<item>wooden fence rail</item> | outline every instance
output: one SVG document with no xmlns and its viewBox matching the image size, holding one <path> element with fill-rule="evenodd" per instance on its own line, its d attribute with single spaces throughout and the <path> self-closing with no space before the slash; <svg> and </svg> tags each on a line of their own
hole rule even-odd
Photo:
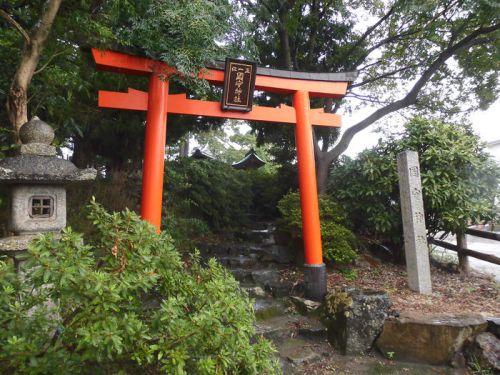
<svg viewBox="0 0 500 375">
<path fill-rule="evenodd" d="M 456 252 L 463 255 L 472 257 L 488 262 L 495 264 L 500 265 L 500 258 L 494 255 L 482 253 L 480 252 L 465 248 L 460 248 L 459 246 L 443 241 L 429 238 L 429 242 L 436 245 Z"/>
<path fill-rule="evenodd" d="M 500 233 L 493 232 L 480 230 L 469 228 L 466 230 L 466 234 L 468 234 L 474 236 L 492 240 L 500 241 Z"/>
</svg>

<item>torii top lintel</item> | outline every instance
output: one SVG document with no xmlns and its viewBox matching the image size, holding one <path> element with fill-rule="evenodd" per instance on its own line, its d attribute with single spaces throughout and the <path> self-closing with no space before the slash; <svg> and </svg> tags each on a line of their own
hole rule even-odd
<svg viewBox="0 0 500 375">
<path fill-rule="evenodd" d="M 307 73 L 273 69 L 258 67 L 256 79 L 255 89 L 267 92 L 286 94 L 292 94 L 297 91 L 307 91 L 311 97 L 341 98 L 346 94 L 347 85 L 355 80 L 357 76 L 357 72 L 338 73 Z M 98 50 L 93 48 L 92 51 L 98 69 L 136 75 L 148 75 L 155 70 L 162 72 L 171 73 L 176 71 L 164 63 L 143 57 L 129 55 L 119 52 Z M 222 68 L 207 68 L 198 76 L 215 85 L 222 85 L 224 81 L 224 72 Z"/>
<path fill-rule="evenodd" d="M 293 95 L 296 91 L 307 91 L 309 96 L 318 97 L 340 98 L 345 94 L 348 84 L 356 78 L 357 72 L 345 73 L 306 73 L 271 69 L 258 67 L 257 71 L 255 88 L 262 91 Z M 293 107 L 282 105 L 277 108 L 258 106 L 254 106 L 252 112 L 222 111 L 220 103 L 208 101 L 188 99 L 185 94 L 168 95 L 169 107 L 169 113 L 200 116 L 199 115 L 223 118 L 241 119 L 250 121 L 277 122 L 288 124 L 296 124 L 296 114 Z M 146 58 L 110 51 L 103 51 L 91 49 L 98 69 L 128 74 L 149 76 L 154 72 L 160 74 L 175 74 L 175 70 L 164 63 Z M 128 92 L 99 91 L 99 107 L 107 108 L 148 111 L 148 92 L 129 89 Z M 341 118 L 338 114 L 325 113 L 323 108 L 309 109 L 311 123 L 318 126 L 341 127 Z M 224 70 L 215 68 L 203 69 L 199 76 L 214 85 L 222 85 L 224 81 Z"/>
</svg>

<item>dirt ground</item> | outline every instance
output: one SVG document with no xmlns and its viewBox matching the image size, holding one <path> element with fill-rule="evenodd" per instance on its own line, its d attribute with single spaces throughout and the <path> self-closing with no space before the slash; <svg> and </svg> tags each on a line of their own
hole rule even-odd
<svg viewBox="0 0 500 375">
<path fill-rule="evenodd" d="M 479 313 L 485 316 L 500 316 L 500 285 L 490 276 L 473 272 L 467 275 L 460 274 L 453 266 L 443 266 L 434 262 L 431 266 L 431 274 L 433 289 L 432 295 L 421 295 L 412 291 L 408 287 L 405 265 L 398 265 L 390 263 L 383 263 L 370 255 L 362 254 L 355 265 L 340 269 L 328 268 L 328 290 L 347 287 L 384 291 L 389 294 L 392 305 L 392 309 L 401 312 L 415 312 L 445 314 Z M 407 375 L 438 375 L 467 375 L 480 373 L 463 368 L 457 369 L 452 368 L 394 361 L 385 358 L 375 350 L 368 356 L 344 356 L 336 352 L 326 341 L 315 350 L 323 353 L 321 359 L 308 363 L 304 363 L 298 373 L 312 375 L 340 374 L 369 375 Z M 283 274 L 283 277 L 299 283 L 301 272 L 297 270 Z"/>
<path fill-rule="evenodd" d="M 461 274 L 450 267 L 439 267 L 435 264 L 431 265 L 431 275 L 433 290 L 432 295 L 423 295 L 412 291 L 408 288 L 407 277 L 405 266 L 388 263 L 383 263 L 368 255 L 361 255 L 356 266 L 352 266 L 346 273 L 349 277 L 344 276 L 338 271 L 332 270 L 328 271 L 328 283 L 329 289 L 345 287 L 350 287 L 372 289 L 384 291 L 389 294 L 394 310 L 431 313 L 481 313 L 486 316 L 500 316 L 500 285 L 489 276 L 473 272 L 467 275 Z"/>
</svg>

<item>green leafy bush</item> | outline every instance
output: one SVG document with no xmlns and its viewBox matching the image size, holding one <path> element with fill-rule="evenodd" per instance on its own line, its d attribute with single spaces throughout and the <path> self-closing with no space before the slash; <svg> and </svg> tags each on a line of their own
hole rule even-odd
<svg viewBox="0 0 500 375">
<path fill-rule="evenodd" d="M 436 120 L 429 120 L 417 117 L 407 123 L 403 132 L 382 141 L 375 147 L 360 154 L 356 160 L 346 160 L 338 167 L 333 170 L 330 181 L 330 190 L 344 207 L 356 229 L 360 233 L 401 247 L 403 242 L 396 157 L 398 153 L 407 150 L 413 150 L 419 153 L 426 226 L 429 234 L 433 235 L 440 231 L 457 233 L 464 230 L 468 224 L 494 218 L 496 214 L 494 202 L 499 193 L 500 169 L 484 149 L 484 146 L 468 126 L 449 124 Z"/>
<path fill-rule="evenodd" d="M 236 170 L 227 164 L 216 161 L 182 158 L 178 160 L 166 162 L 165 171 L 162 228 L 172 236 L 179 251 L 190 251 L 213 234 L 225 233 L 241 227 L 248 223 L 250 214 L 257 214 L 262 217 L 275 217 L 277 213 L 276 205 L 279 199 L 284 195 L 283 186 L 277 184 L 277 174 L 273 171 L 268 171 L 263 168 L 251 171 Z M 113 211 L 120 211 L 126 208 L 139 212 L 141 178 L 136 172 L 114 172 L 105 178 L 99 178 L 92 184 L 69 187 L 68 192 L 69 207 L 68 212 L 68 223 L 77 230 L 88 234 L 94 229 L 87 219 L 82 202 L 87 202 L 92 196 L 96 196 L 98 201 L 102 201 L 106 209 Z"/>
<path fill-rule="evenodd" d="M 250 185 L 253 198 L 251 211 L 261 217 L 275 218 L 279 215 L 277 205 L 279 201 L 289 190 L 289 184 L 286 185 L 280 181 L 280 177 L 274 169 L 270 171 L 263 168 L 255 170 L 245 171 L 246 177 Z"/>
<path fill-rule="evenodd" d="M 237 282 L 212 259 L 206 268 L 202 267 L 195 256 L 187 265 L 183 263 L 173 246 L 170 237 L 164 233 L 157 235 L 153 227 L 128 210 L 121 213 L 110 214 L 93 202 L 90 217 L 100 234 L 95 241 L 85 244 L 81 235 L 66 229 L 59 241 L 49 234 L 42 237 L 30 246 L 27 266 L 21 278 L 17 277 L 10 264 L 0 260 L 0 367 L 5 374 L 109 374 L 113 373 L 128 374 L 160 373 L 173 374 L 267 374 L 279 372 L 271 344 L 260 337 L 251 345 L 251 339 L 255 335 L 252 303 L 239 288 Z"/>
<path fill-rule="evenodd" d="M 354 248 L 356 239 L 352 231 L 345 226 L 346 218 L 344 211 L 330 196 L 320 196 L 319 201 L 321 233 L 323 246 L 323 254 L 325 259 L 338 263 L 348 263 L 354 260 L 357 256 Z M 299 193 L 291 192 L 284 196 L 278 203 L 278 208 L 282 216 L 286 226 L 295 236 L 302 236 L 302 221 L 301 214 L 300 197 Z"/>
<path fill-rule="evenodd" d="M 198 160 L 190 158 L 181 158 L 180 160 L 168 162 L 165 169 L 165 189 L 164 196 L 165 202 L 164 209 L 180 218 L 199 219 L 206 223 L 209 228 L 215 231 L 221 231 L 234 226 L 240 226 L 246 223 L 252 202 L 252 191 L 244 171 L 236 170 L 229 165 L 221 162 L 210 160 Z M 189 235 L 189 229 L 185 227 L 172 228 Z M 169 225 L 166 221 L 164 225 Z"/>
</svg>

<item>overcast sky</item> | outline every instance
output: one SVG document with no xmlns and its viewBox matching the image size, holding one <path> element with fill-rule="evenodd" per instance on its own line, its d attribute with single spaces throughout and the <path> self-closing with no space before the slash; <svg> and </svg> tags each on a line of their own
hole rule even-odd
<svg viewBox="0 0 500 375">
<path fill-rule="evenodd" d="M 491 142 L 496 140 L 500 140 L 500 99 L 486 111 L 478 111 L 471 114 L 470 119 L 473 125 L 474 130 L 478 133 L 482 140 L 486 142 Z M 378 127 L 376 123 L 375 127 L 373 125 L 356 135 L 350 144 L 345 154 L 352 157 L 366 148 L 374 146 L 381 135 L 375 132 Z M 343 119 L 342 127 L 347 128 L 352 125 L 361 120 L 371 113 L 374 109 L 365 109 L 349 115 L 344 114 L 342 117 Z"/>
</svg>

